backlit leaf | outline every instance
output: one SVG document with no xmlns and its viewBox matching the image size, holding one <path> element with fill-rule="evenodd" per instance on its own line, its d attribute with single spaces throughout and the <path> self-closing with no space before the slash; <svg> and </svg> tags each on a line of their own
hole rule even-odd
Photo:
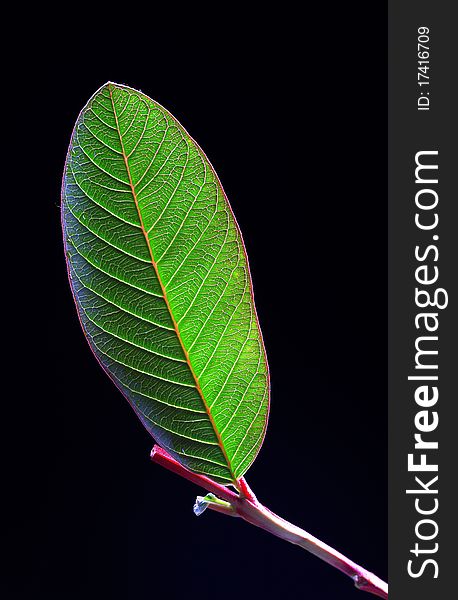
<svg viewBox="0 0 458 600">
<path fill-rule="evenodd" d="M 268 369 L 252 296 L 250 273 L 241 236 L 218 178 L 205 155 L 178 122 L 165 109 L 140 92 L 110 82 L 97 91 L 80 114 L 73 133 L 66 162 L 62 194 L 62 218 L 69 277 L 83 330 L 100 364 L 128 400 L 154 439 L 185 467 L 224 483 L 234 482 L 246 472 L 260 448 L 265 432 L 269 401 Z"/>
</svg>

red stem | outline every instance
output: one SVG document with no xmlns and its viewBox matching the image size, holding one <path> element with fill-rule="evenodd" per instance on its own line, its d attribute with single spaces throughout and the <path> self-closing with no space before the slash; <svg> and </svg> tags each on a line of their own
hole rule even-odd
<svg viewBox="0 0 458 600">
<path fill-rule="evenodd" d="M 237 481 L 240 492 L 240 496 L 207 477 L 193 473 L 184 467 L 159 446 L 154 446 L 151 455 L 153 461 L 189 480 L 230 503 L 234 512 L 227 509 L 222 510 L 217 504 L 209 504 L 210 509 L 240 517 L 246 521 L 271 533 L 285 540 L 302 547 L 352 578 L 357 588 L 382 598 L 388 599 L 388 585 L 372 573 L 362 568 L 339 552 L 300 528 L 293 525 L 275 514 L 259 503 L 243 477 Z"/>
<path fill-rule="evenodd" d="M 184 467 L 159 446 L 155 445 L 152 450 L 150 456 L 152 461 L 155 462 L 201 487 L 221 498 L 231 503 L 235 502 L 238 498 L 238 495 L 231 491 L 226 487 L 217 483 L 206 476 L 197 474 L 190 471 Z"/>
</svg>

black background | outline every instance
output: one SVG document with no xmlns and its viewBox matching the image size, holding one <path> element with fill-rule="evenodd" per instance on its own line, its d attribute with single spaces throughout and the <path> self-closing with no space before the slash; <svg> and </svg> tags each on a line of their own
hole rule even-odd
<svg viewBox="0 0 458 600">
<path fill-rule="evenodd" d="M 311 532 L 382 578 L 387 578 L 386 250 L 386 13 L 383 3 L 322 4 L 301 15 L 281 6 L 271 13 L 181 11 L 178 5 L 161 14 L 155 7 L 131 17 L 113 6 L 97 23 L 90 8 L 76 10 L 54 26 L 42 15 L 28 15 L 29 29 L 12 55 L 16 80 L 8 82 L 6 125 L 14 124 L 14 134 L 5 140 L 13 165 L 13 220 L 3 223 L 16 240 L 9 250 L 16 282 L 7 296 L 12 331 L 10 356 L 13 390 L 4 396 L 7 449 L 3 456 L 12 481 L 6 485 L 12 506 L 6 514 L 7 549 L 11 560 L 5 598 L 146 600 L 166 594 L 169 599 L 219 598 L 350 599 L 361 595 L 344 576 L 309 554 L 242 522 L 209 512 L 196 519 L 191 510 L 198 488 L 148 461 L 153 442 L 125 401 L 97 365 L 80 330 L 66 277 L 59 221 L 60 180 L 71 131 L 81 107 L 107 79 L 140 89 L 170 110 L 204 149 L 221 179 L 243 233 L 251 265 L 257 307 L 270 364 L 272 389 L 270 422 L 264 446 L 246 478 L 260 500 L 274 511 Z"/>
</svg>

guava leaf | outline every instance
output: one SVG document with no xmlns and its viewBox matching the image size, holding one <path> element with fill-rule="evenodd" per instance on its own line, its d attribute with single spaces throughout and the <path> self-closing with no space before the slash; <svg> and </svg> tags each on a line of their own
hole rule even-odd
<svg viewBox="0 0 458 600">
<path fill-rule="evenodd" d="M 77 119 L 67 156 L 62 189 L 62 220 L 69 277 L 81 324 L 88 341 L 102 367 L 131 404 L 143 424 L 159 444 L 187 468 L 226 484 L 233 483 L 247 471 L 259 450 L 265 434 L 269 403 L 269 381 L 268 368 L 253 299 L 250 273 L 241 235 L 217 176 L 202 150 L 168 111 L 142 93 L 122 85 L 107 83 L 94 94 Z"/>
</svg>

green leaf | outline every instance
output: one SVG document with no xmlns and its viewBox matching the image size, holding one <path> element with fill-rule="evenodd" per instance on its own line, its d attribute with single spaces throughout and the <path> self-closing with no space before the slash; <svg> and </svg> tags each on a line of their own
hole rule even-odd
<svg viewBox="0 0 458 600">
<path fill-rule="evenodd" d="M 146 428 L 163 448 L 187 468 L 226 484 L 233 483 L 245 473 L 256 456 L 264 438 L 269 404 L 269 383 L 268 368 L 253 299 L 249 269 L 241 235 L 217 176 L 202 150 L 169 112 L 145 95 L 125 86 L 109 83 L 98 90 L 80 114 L 73 132 L 66 162 L 62 194 L 62 219 L 69 277 L 83 330 L 91 347 L 103 368 L 129 401 Z"/>
</svg>

